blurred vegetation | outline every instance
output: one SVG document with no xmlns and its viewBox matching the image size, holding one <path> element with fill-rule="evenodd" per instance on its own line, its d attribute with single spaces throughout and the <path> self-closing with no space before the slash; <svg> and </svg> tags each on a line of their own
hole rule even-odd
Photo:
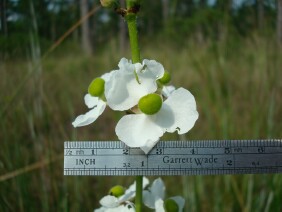
<svg viewBox="0 0 282 212">
<path fill-rule="evenodd" d="M 90 19 L 90 25 L 94 27 L 91 39 L 95 52 L 91 55 L 86 55 L 80 45 L 80 32 L 79 27 L 52 51 L 48 51 L 51 45 L 79 19 L 78 1 L 32 1 L 35 13 L 31 13 L 30 0 L 6 1 L 10 12 L 17 11 L 24 18 L 14 22 L 8 22 L 7 32 L 1 31 L 0 42 L 0 115 L 1 119 L 0 136 L 0 211 L 91 211 L 99 206 L 99 200 L 113 186 L 117 184 L 128 186 L 134 181 L 134 177 L 63 177 L 63 142 L 67 140 L 117 140 L 114 130 L 116 123 L 123 114 L 107 110 L 93 125 L 75 129 L 70 125 L 76 116 L 88 111 L 83 102 L 83 97 L 91 80 L 106 71 L 115 69 L 121 57 L 131 58 L 128 47 L 121 51 L 120 41 L 117 35 L 120 31 L 119 19 L 114 13 L 100 8 Z M 245 1 L 239 6 L 227 7 L 223 0 L 210 5 L 203 1 L 168 1 L 169 11 L 167 19 L 163 18 L 162 1 L 152 1 L 144 0 L 139 22 L 142 58 L 155 59 L 163 64 L 172 74 L 173 84 L 189 89 L 195 96 L 200 117 L 195 126 L 187 135 L 186 139 L 235 139 L 282 138 L 282 97 L 282 78 L 281 74 L 282 60 L 282 51 L 276 41 L 275 24 L 277 14 L 274 1 L 264 1 L 263 24 L 258 21 L 258 5 L 252 1 Z M 282 211 L 282 175 L 278 175 L 191 176 L 163 177 L 167 187 L 167 196 L 182 195 L 186 198 L 186 211 Z M 60 11 L 48 10 L 48 2 L 62 3 Z M 166 134 L 163 139 L 180 139 L 176 134 Z M 50 19 L 54 19 L 56 34 L 52 36 Z M 101 17 L 108 13 L 109 21 L 105 22 Z M 99 4 L 95 1 L 88 1 L 91 6 Z"/>
</svg>

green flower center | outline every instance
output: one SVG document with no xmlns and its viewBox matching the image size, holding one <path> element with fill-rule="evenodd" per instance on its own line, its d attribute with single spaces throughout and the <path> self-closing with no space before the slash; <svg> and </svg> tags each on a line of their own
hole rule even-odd
<svg viewBox="0 0 282 212">
<path fill-rule="evenodd" d="M 100 78 L 95 78 L 91 83 L 88 88 L 88 92 L 91 96 L 100 97 L 102 94 L 103 96 L 104 90 L 104 86 L 105 82 L 104 79 Z"/>
<path fill-rule="evenodd" d="M 148 115 L 152 115 L 156 113 L 161 109 L 162 103 L 162 97 L 161 99 L 160 95 L 153 93 L 154 94 L 149 94 L 145 96 L 144 96 L 139 100 L 138 105 L 139 109 L 144 113 Z"/>
<path fill-rule="evenodd" d="M 172 199 L 167 199 L 164 204 L 165 206 L 165 211 L 168 212 L 178 212 L 179 208 L 176 202 Z"/>
<path fill-rule="evenodd" d="M 160 79 L 158 81 L 163 84 L 168 84 L 170 82 L 171 78 L 171 76 L 169 72 L 165 71 L 163 77 Z"/>
<path fill-rule="evenodd" d="M 117 185 L 113 187 L 112 187 L 109 192 L 109 195 L 113 196 L 118 197 L 122 196 L 125 192 L 125 191 L 124 187 L 120 186 L 121 185 Z"/>
</svg>

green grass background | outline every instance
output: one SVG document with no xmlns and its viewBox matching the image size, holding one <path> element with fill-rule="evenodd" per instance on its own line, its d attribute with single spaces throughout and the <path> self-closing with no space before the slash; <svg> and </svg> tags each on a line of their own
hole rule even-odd
<svg viewBox="0 0 282 212">
<path fill-rule="evenodd" d="M 33 61 L 15 58 L 0 63 L 0 109 L 1 114 L 0 131 L 0 211 L 91 211 L 99 206 L 99 199 L 106 194 L 111 187 L 118 184 L 128 186 L 134 181 L 134 177 L 95 177 L 83 176 L 77 177 L 63 176 L 63 141 L 68 140 L 115 140 L 114 128 L 122 113 L 115 113 L 108 109 L 104 113 L 94 124 L 82 128 L 74 129 L 71 124 L 76 116 L 87 111 L 83 98 L 89 84 L 93 78 L 116 68 L 121 57 L 131 58 L 129 52 L 121 53 L 115 40 L 106 43 L 104 49 L 98 51 L 91 57 L 84 56 L 78 47 L 72 44 L 64 44 L 41 62 L 42 71 L 39 75 Z M 282 51 L 271 38 L 265 39 L 255 34 L 248 38 L 242 39 L 228 39 L 215 42 L 209 41 L 199 43 L 191 39 L 183 40 L 178 46 L 165 39 L 154 39 L 141 41 L 141 52 L 142 58 L 154 59 L 162 63 L 166 69 L 172 73 L 172 84 L 189 89 L 195 96 L 200 117 L 195 126 L 186 136 L 187 139 L 237 139 L 282 138 L 282 78 L 281 74 L 282 60 Z M 215 176 L 172 176 L 162 177 L 167 187 L 166 196 L 183 195 L 186 200 L 185 211 L 282 211 L 282 174 L 273 175 L 237 175 Z M 167 134 L 162 139 L 179 139 L 178 134 Z M 43 91 L 39 91 L 40 83 Z"/>
</svg>

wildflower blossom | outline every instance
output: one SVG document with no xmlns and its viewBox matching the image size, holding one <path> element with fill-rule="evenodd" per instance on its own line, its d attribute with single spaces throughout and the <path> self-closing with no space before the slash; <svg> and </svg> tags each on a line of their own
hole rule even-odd
<svg viewBox="0 0 282 212">
<path fill-rule="evenodd" d="M 150 190 L 147 190 L 143 191 L 143 200 L 145 205 L 150 208 L 156 210 L 156 212 L 165 212 L 166 207 L 174 203 L 175 204 L 178 211 L 179 212 L 183 211 L 185 201 L 182 197 L 178 196 L 173 197 L 169 198 L 164 201 L 165 193 L 165 187 L 163 181 L 159 178 L 155 180 L 154 181 L 149 189 Z M 169 204 L 164 204 L 167 202 Z"/>
<path fill-rule="evenodd" d="M 126 115 L 119 121 L 116 127 L 116 133 L 120 140 L 130 147 L 140 147 L 146 154 L 150 151 L 158 141 L 161 136 L 166 132 L 170 132 L 171 133 L 177 130 L 178 134 L 183 134 L 189 131 L 193 127 L 195 122 L 198 118 L 198 113 L 196 109 L 196 103 L 194 98 L 192 94 L 187 90 L 183 88 L 179 88 L 171 93 L 168 97 L 163 103 L 161 109 L 155 114 L 151 115 L 147 115 L 143 113 Z"/>
<path fill-rule="evenodd" d="M 86 113 L 82 115 L 79 115 L 72 124 L 75 127 L 79 127 L 88 125 L 94 122 L 104 111 L 106 107 L 107 103 L 101 97 L 93 96 L 88 93 L 88 94 L 85 95 L 84 98 L 85 103 L 89 109 L 92 109 Z M 107 83 L 114 71 L 112 71 L 101 76 L 101 79 L 104 80 L 105 83 Z"/>
<path fill-rule="evenodd" d="M 118 64 L 119 69 L 112 71 L 93 81 L 89 88 L 89 94 L 85 94 L 85 103 L 91 110 L 85 114 L 78 116 L 72 124 L 75 127 L 84 126 L 93 123 L 103 112 L 107 105 L 113 110 L 124 111 L 130 111 L 135 114 L 126 115 L 119 120 L 115 130 L 118 138 L 130 147 L 139 147 L 147 154 L 154 146 L 162 135 L 166 132 L 172 133 L 176 131 L 180 134 L 186 133 L 194 126 L 195 122 L 198 118 L 198 113 L 196 109 L 196 103 L 192 94 L 187 90 L 183 88 L 175 89 L 175 86 L 166 86 L 170 79 L 169 72 L 165 72 L 163 66 L 154 60 L 149 60 L 145 59 L 142 63 L 133 63 L 123 57 Z"/>
<path fill-rule="evenodd" d="M 143 60 L 143 63 L 137 63 L 133 64 L 125 58 L 122 58 L 118 65 L 119 69 L 114 72 L 111 76 L 110 80 L 105 84 L 105 95 L 108 104 L 111 109 L 122 111 L 127 110 L 135 106 L 138 102 L 141 97 L 146 95 L 150 93 L 153 93 L 158 89 L 156 80 L 160 79 L 164 75 L 164 70 L 163 66 L 159 63 L 153 60 Z"/>
<path fill-rule="evenodd" d="M 134 204 L 128 201 L 135 197 L 136 189 L 136 182 L 134 182 L 125 192 L 124 194 L 118 197 L 113 196 L 111 195 L 107 195 L 103 197 L 100 201 L 100 204 L 103 206 L 100 208 L 93 211 L 95 212 L 101 212 L 106 211 L 104 212 L 113 211 L 122 211 L 135 211 L 134 206 Z M 149 180 L 145 177 L 143 177 L 143 188 L 144 188 L 149 184 Z"/>
</svg>

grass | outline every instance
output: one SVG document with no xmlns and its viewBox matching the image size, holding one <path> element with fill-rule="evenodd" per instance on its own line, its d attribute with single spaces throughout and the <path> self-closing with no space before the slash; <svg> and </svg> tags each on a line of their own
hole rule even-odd
<svg viewBox="0 0 282 212">
<path fill-rule="evenodd" d="M 2 115 L 0 134 L 1 143 L 0 154 L 0 211 L 91 211 L 99 206 L 99 200 L 113 185 L 120 184 L 127 186 L 132 183 L 135 177 L 63 177 L 63 141 L 68 140 L 116 140 L 114 132 L 115 125 L 122 114 L 117 114 L 108 110 L 93 125 L 73 130 L 71 123 L 76 116 L 87 111 L 83 101 L 83 97 L 91 80 L 106 71 L 115 69 L 119 60 L 123 55 L 119 53 L 116 42 L 112 41 L 102 50 L 93 57 L 85 57 L 75 46 L 68 51 L 53 52 L 42 64 L 42 113 L 38 116 L 34 102 L 39 95 L 36 91 L 36 78 L 32 76 L 21 88 L 15 98 L 11 100 L 11 96 L 28 73 L 30 61 L 20 59 L 7 61 L 1 64 L 0 90 L 1 88 L 0 108 L 1 112 L 9 104 L 8 110 Z M 269 39 L 264 39 L 254 34 L 250 38 L 215 42 L 196 43 L 192 40 L 186 40 L 181 47 L 165 41 L 142 43 L 142 57 L 155 59 L 161 62 L 172 75 L 174 84 L 179 87 L 185 87 L 193 93 L 196 99 L 200 117 L 195 126 L 187 135 L 186 139 L 229 139 L 282 138 L 281 104 L 282 78 L 281 74 L 282 60 L 282 51 Z M 282 211 L 282 175 L 272 175 L 208 176 L 189 176 L 163 177 L 167 187 L 167 196 L 182 195 L 186 198 L 186 211 Z M 164 139 L 178 139 L 177 134 L 165 135 Z M 129 57 L 128 51 L 125 57 Z"/>
</svg>

